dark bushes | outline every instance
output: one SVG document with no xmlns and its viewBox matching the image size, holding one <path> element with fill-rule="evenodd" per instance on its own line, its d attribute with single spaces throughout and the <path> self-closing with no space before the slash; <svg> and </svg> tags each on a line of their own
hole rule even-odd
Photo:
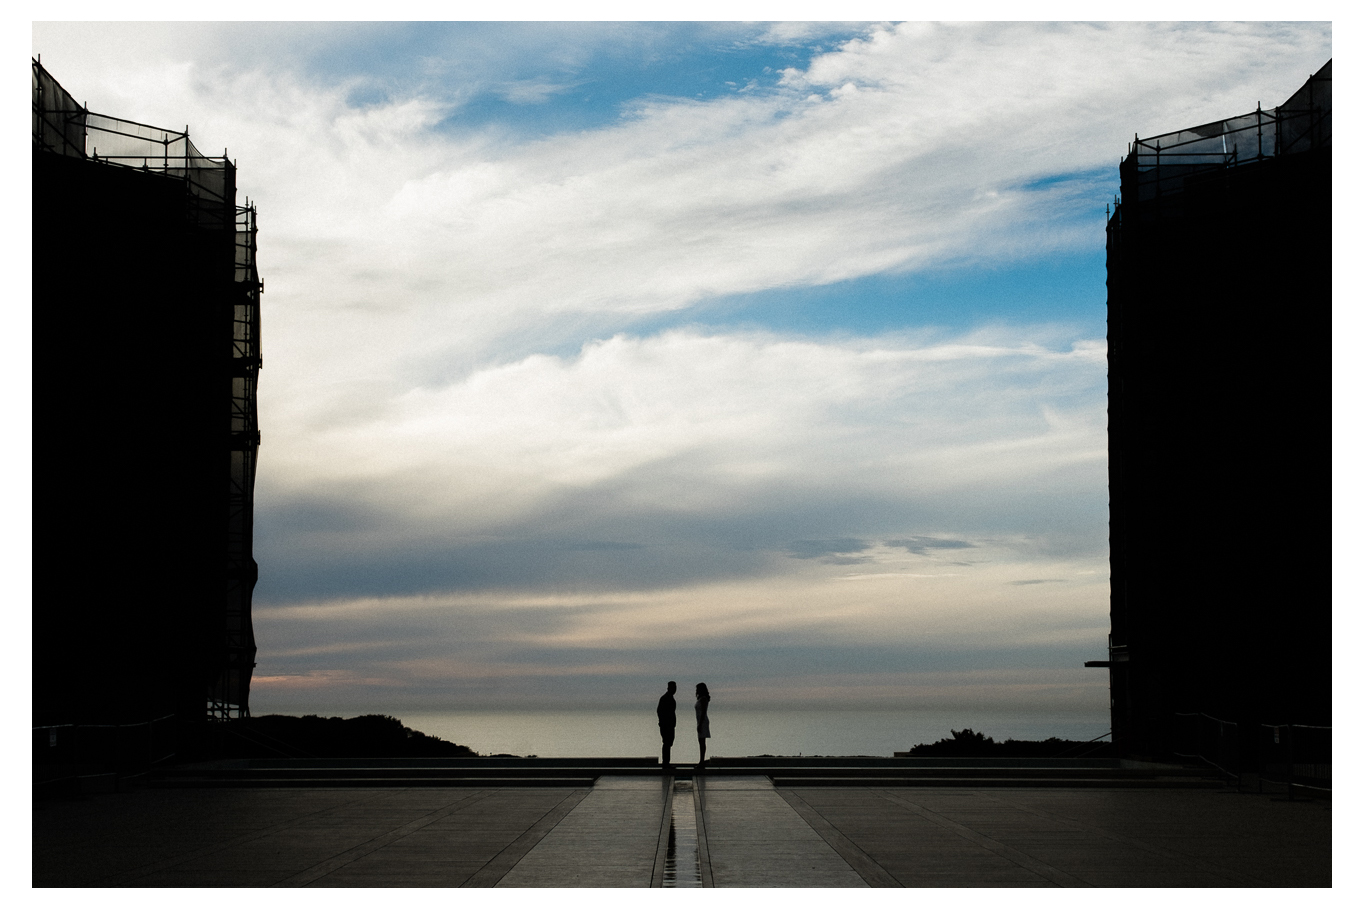
<svg viewBox="0 0 1365 910">
<path fill-rule="evenodd" d="M 226 722 L 222 741 L 224 754 L 231 757 L 250 758 L 416 758 L 471 757 L 477 754 L 469 748 L 405 727 L 399 719 L 385 715 L 365 715 L 344 719 L 340 717 L 265 715 Z"/>
</svg>

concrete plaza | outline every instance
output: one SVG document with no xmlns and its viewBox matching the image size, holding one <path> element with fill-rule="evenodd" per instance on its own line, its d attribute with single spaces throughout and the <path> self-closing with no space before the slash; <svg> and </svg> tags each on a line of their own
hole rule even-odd
<svg viewBox="0 0 1365 910">
<path fill-rule="evenodd" d="M 33 816 L 33 885 L 39 887 L 123 886 L 146 887 L 1192 887 L 1331 886 L 1331 802 L 1211 789 L 1020 787 L 775 786 L 765 775 L 710 774 L 688 781 L 667 777 L 601 776 L 593 786 L 193 788 L 155 789 L 35 802 Z"/>
</svg>

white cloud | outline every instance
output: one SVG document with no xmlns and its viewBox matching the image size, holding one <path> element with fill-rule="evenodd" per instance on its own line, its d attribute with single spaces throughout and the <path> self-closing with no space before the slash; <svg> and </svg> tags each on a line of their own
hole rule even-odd
<svg viewBox="0 0 1365 910">
<path fill-rule="evenodd" d="M 106 61 L 95 87 L 128 115 L 176 123 L 188 118 L 203 143 L 228 144 L 242 166 L 241 186 L 262 208 L 261 255 L 275 321 L 271 347 L 284 354 L 268 385 L 292 397 L 353 375 L 356 349 L 367 349 L 368 377 L 403 385 L 423 378 L 433 361 L 487 361 L 509 335 L 529 335 L 557 345 L 569 330 L 611 334 L 622 318 L 683 307 L 710 297 L 959 262 L 987 262 L 1095 245 L 1113 176 L 1031 186 L 1038 179 L 1113 166 L 1134 131 L 1149 133 L 1227 115 L 1288 94 L 1330 53 L 1330 33 L 1315 26 L 987 25 L 928 26 L 883 27 L 813 59 L 808 71 L 789 70 L 780 90 L 708 101 L 644 100 L 618 125 L 513 145 L 485 134 L 432 130 L 450 102 L 421 94 L 358 108 L 348 103 L 349 84 L 318 87 L 316 77 L 281 69 L 237 71 L 185 62 L 198 46 L 217 45 L 212 33 L 150 28 L 157 52 Z M 172 51 L 187 34 L 206 35 L 177 57 Z"/>
<path fill-rule="evenodd" d="M 531 502 L 555 489 L 601 487 L 654 464 L 671 466 L 649 492 L 661 508 L 721 501 L 775 488 L 839 487 L 852 491 L 911 486 L 923 491 L 1027 482 L 1073 464 L 1101 471 L 1105 456 L 1102 350 L 1094 342 L 1058 352 L 1026 336 L 984 333 L 949 343 L 928 344 L 893 338 L 837 344 L 678 330 L 647 338 L 617 337 L 589 344 L 573 359 L 541 355 L 477 371 L 451 386 L 410 390 L 349 420 L 333 412 L 333 402 L 297 401 L 281 409 L 263 488 L 275 492 L 347 482 L 422 477 L 422 484 L 407 486 L 413 510 L 449 509 L 465 530 L 507 521 L 511 502 Z"/>
</svg>

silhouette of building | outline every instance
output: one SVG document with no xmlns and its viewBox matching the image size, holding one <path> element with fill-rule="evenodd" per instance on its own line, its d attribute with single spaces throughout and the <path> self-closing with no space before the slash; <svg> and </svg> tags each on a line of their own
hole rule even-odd
<svg viewBox="0 0 1365 910">
<path fill-rule="evenodd" d="M 1197 754 L 1232 772 L 1264 769 L 1287 724 L 1331 726 L 1330 465 L 1331 171 L 1331 61 L 1281 106 L 1133 142 L 1120 166 L 1122 195 L 1108 223 L 1108 267 L 1111 626 L 1109 659 L 1087 664 L 1110 667 L 1113 737 L 1121 755 L 1159 757 Z"/>
<path fill-rule="evenodd" d="M 236 168 L 228 158 L 202 155 L 184 130 L 164 129 L 92 112 L 78 104 L 35 59 L 32 68 L 33 130 L 32 204 L 34 383 L 34 476 L 33 711 L 37 737 L 57 754 L 82 726 L 87 755 L 115 748 L 97 730 L 127 729 L 126 738 L 162 742 L 170 752 L 199 734 L 210 717 L 246 716 L 255 649 L 249 609 L 257 570 L 252 555 L 252 509 L 257 446 L 256 384 L 261 362 L 255 208 L 236 204 Z"/>
</svg>

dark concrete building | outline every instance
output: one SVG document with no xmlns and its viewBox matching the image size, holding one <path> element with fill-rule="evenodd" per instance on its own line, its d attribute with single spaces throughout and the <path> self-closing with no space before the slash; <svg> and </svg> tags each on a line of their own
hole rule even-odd
<svg viewBox="0 0 1365 910">
<path fill-rule="evenodd" d="M 249 609 L 257 568 L 252 556 L 252 500 L 257 449 L 256 380 L 261 364 L 255 209 L 236 204 L 236 171 L 230 159 L 200 154 L 184 130 L 164 129 L 98 114 L 79 105 L 35 59 L 33 66 L 32 246 L 33 250 L 34 474 L 33 714 L 36 764 L 55 774 L 139 763 L 180 752 L 201 736 L 209 719 L 246 715 L 255 650 Z"/>
<path fill-rule="evenodd" d="M 1331 61 L 1280 106 L 1133 142 L 1120 168 L 1122 196 L 1108 223 L 1108 266 L 1111 631 L 1109 660 L 1091 663 L 1110 668 L 1114 740 L 1122 754 L 1137 757 L 1199 756 L 1231 772 L 1287 773 L 1292 760 L 1302 778 L 1323 776 L 1327 739 L 1331 722 L 1330 444 L 1332 256 Z"/>
</svg>

